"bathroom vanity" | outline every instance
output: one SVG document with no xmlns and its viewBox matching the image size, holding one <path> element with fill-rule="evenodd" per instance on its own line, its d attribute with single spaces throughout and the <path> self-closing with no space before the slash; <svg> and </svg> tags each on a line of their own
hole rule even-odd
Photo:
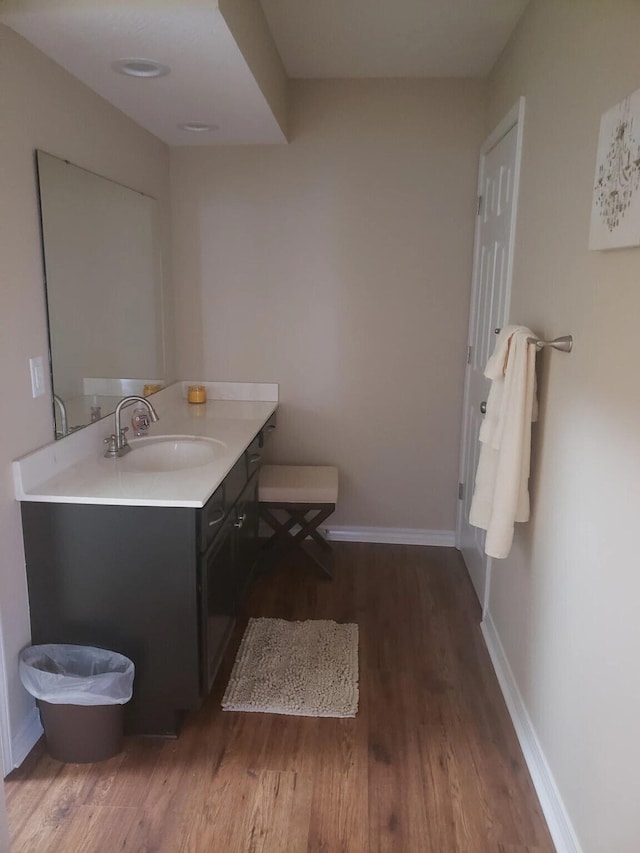
<svg viewBox="0 0 640 853">
<path fill-rule="evenodd" d="M 33 643 L 78 643 L 117 650 L 135 661 L 134 697 L 125 710 L 126 733 L 176 735 L 185 712 L 198 706 L 211 690 L 257 556 L 258 514 L 257 477 L 265 441 L 275 426 L 275 401 L 214 400 L 199 410 L 190 406 L 175 389 L 167 389 L 157 406 L 161 418 L 153 433 L 193 442 L 215 441 L 214 460 L 193 467 L 163 471 L 139 470 L 135 447 L 124 459 L 108 460 L 92 454 L 65 466 L 43 482 L 36 484 L 28 465 L 16 473 L 17 495 L 21 501 Z"/>
</svg>

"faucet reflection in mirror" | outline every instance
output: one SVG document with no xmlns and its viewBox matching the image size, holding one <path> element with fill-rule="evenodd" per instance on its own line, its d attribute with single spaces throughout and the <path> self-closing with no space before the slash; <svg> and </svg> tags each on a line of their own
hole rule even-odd
<svg viewBox="0 0 640 853">
<path fill-rule="evenodd" d="M 64 401 L 55 393 L 53 394 L 54 408 L 54 420 L 56 428 L 55 432 L 56 438 L 64 437 L 68 432 L 68 419 L 66 407 Z M 58 429 L 58 420 L 60 425 Z"/>
<path fill-rule="evenodd" d="M 166 376 L 160 241 L 157 204 L 154 199 L 38 150 L 37 159 L 50 348 L 56 439 L 113 412 L 122 395 L 142 394 L 145 384 L 166 385 Z"/>
</svg>

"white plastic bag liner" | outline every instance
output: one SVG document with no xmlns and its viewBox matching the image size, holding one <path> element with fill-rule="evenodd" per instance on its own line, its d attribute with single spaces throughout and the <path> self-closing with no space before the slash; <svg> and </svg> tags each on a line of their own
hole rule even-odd
<svg viewBox="0 0 640 853">
<path fill-rule="evenodd" d="M 117 652 L 86 646 L 63 644 L 44 644 L 25 648 L 20 655 L 19 671 L 22 683 L 28 692 L 36 698 L 54 704 L 67 704 L 87 706 L 94 705 L 124 704 L 132 698 L 135 668 L 133 662 Z"/>
</svg>

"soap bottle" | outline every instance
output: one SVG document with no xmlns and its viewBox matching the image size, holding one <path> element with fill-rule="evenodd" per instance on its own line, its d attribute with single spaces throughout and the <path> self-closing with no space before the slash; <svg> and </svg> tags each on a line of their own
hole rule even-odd
<svg viewBox="0 0 640 853">
<path fill-rule="evenodd" d="M 149 429 L 150 425 L 150 419 L 148 409 L 140 405 L 133 409 L 131 420 L 131 424 L 134 436 L 144 436 Z"/>
</svg>

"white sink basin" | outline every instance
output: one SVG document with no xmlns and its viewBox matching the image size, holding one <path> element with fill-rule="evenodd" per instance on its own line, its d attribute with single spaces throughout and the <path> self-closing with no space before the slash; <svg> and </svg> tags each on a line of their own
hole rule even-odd
<svg viewBox="0 0 640 853">
<path fill-rule="evenodd" d="M 198 467 L 214 462 L 226 448 L 226 444 L 215 439 L 193 436 L 161 436 L 133 439 L 129 443 L 132 450 L 118 461 L 121 469 L 151 473 L 175 471 Z"/>
</svg>

